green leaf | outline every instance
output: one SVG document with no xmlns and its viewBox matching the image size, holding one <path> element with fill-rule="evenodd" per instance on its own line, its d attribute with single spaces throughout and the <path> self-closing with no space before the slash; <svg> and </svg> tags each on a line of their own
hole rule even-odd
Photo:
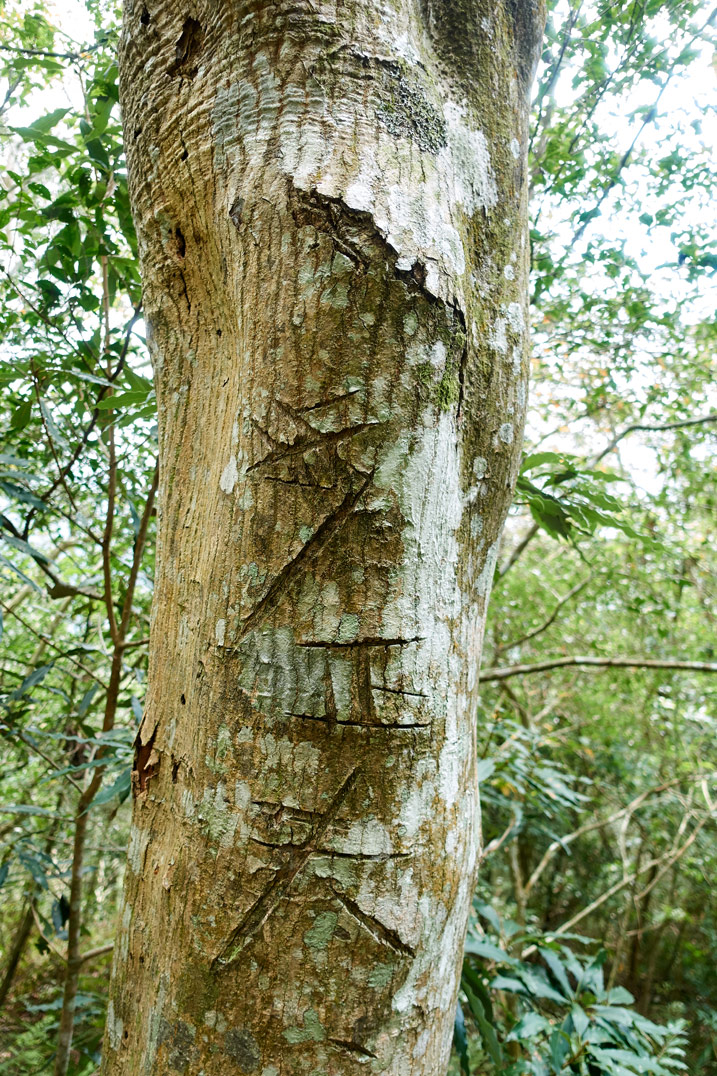
<svg viewBox="0 0 717 1076">
<path fill-rule="evenodd" d="M 97 683 L 93 683 L 85 693 L 77 706 L 77 712 L 80 717 L 84 717 L 86 714 L 94 697 L 99 689 L 99 685 Z"/>
<path fill-rule="evenodd" d="M 30 492 L 22 487 L 12 482 L 5 480 L 0 480 L 0 487 L 9 497 L 37 508 L 42 509 L 46 508 L 45 503 Z"/>
<path fill-rule="evenodd" d="M 548 966 L 551 973 L 562 989 L 564 994 L 567 998 L 572 997 L 573 993 L 569 981 L 565 967 L 557 955 L 552 950 L 541 947 L 537 950 Z"/>
<path fill-rule="evenodd" d="M 129 766 L 118 776 L 111 786 L 102 789 L 97 795 L 92 803 L 91 807 L 103 805 L 118 798 L 120 804 L 124 802 L 130 794 L 131 788 L 131 766 Z"/>
<path fill-rule="evenodd" d="M 460 1001 L 457 1004 L 454 1025 L 454 1033 L 453 1040 L 456 1051 L 458 1055 L 462 1073 L 466 1076 L 470 1076 L 470 1069 L 468 1051 L 468 1043 L 464 1016 Z"/>
<path fill-rule="evenodd" d="M 9 699 L 14 701 L 22 697 L 32 688 L 41 683 L 54 666 L 54 661 L 49 664 L 42 666 L 36 669 L 25 678 L 17 689 L 8 696 Z"/>
<path fill-rule="evenodd" d="M 49 564 L 49 558 L 44 554 L 37 550 L 24 540 L 7 533 L 6 531 L 1 531 L 0 537 L 8 544 L 18 551 L 42 563 Z"/>
<path fill-rule="evenodd" d="M 582 1039 L 585 1035 L 589 1027 L 589 1017 L 583 1008 L 577 1004 L 573 1004 L 570 1014 L 573 1026 L 577 1035 Z"/>
<path fill-rule="evenodd" d="M 503 1068 L 504 1064 L 503 1050 L 497 1037 L 496 1030 L 488 1018 L 486 1010 L 476 994 L 467 982 L 463 982 L 462 987 L 467 998 L 472 1015 L 480 1031 L 486 1050 L 499 1071 Z"/>
<path fill-rule="evenodd" d="M 561 1072 L 564 1061 L 570 1049 L 570 1039 L 561 1028 L 556 1028 L 553 1032 L 550 1038 L 550 1060 L 553 1068 L 553 1072 L 558 1076 Z"/>
<path fill-rule="evenodd" d="M 573 458 L 561 453 L 546 451 L 525 456 L 520 469 L 521 474 L 542 466 L 546 463 L 559 463 L 563 466 L 569 458 Z"/>
<path fill-rule="evenodd" d="M 506 953 L 498 946 L 487 940 L 481 939 L 475 939 L 469 937 L 466 941 L 464 948 L 466 954 L 479 957 L 485 960 L 491 960 L 500 963 L 515 963 L 515 960 Z"/>
<path fill-rule="evenodd" d="M 550 1030 L 551 1026 L 550 1022 L 547 1018 L 536 1012 L 529 1012 L 523 1016 L 513 1028 L 507 1037 L 507 1041 L 517 1041 L 526 1040 L 537 1037 L 538 1035 Z"/>
<path fill-rule="evenodd" d="M 6 813 L 22 814 L 34 816 L 39 816 L 66 821 L 72 821 L 71 816 L 60 815 L 50 810 L 25 804 L 17 804 L 12 803 L 8 804 L 0 804 L 0 811 Z"/>
<path fill-rule="evenodd" d="M 129 392 L 121 393 L 105 398 L 97 402 L 96 406 L 101 410 L 120 409 L 143 404 L 147 398 L 147 392 L 127 391 Z"/>
<path fill-rule="evenodd" d="M 634 1004 L 635 1000 L 634 996 L 624 987 L 618 986 L 609 990 L 607 994 L 607 1000 L 609 1004 L 622 1005 L 629 1005 Z"/>
<path fill-rule="evenodd" d="M 2 564 L 13 571 L 25 584 L 29 585 L 32 589 L 38 593 L 42 593 L 41 588 L 29 577 L 14 564 L 4 556 L 0 555 L 0 564 Z"/>
<path fill-rule="evenodd" d="M 47 431 L 53 443 L 59 447 L 64 448 L 68 448 L 68 442 L 57 426 L 45 402 L 41 399 L 39 404 Z"/>
<path fill-rule="evenodd" d="M 18 431 L 24 429 L 28 424 L 30 420 L 32 412 L 32 399 L 24 402 L 14 410 L 10 423 L 10 428 Z"/>
<path fill-rule="evenodd" d="M 70 111 L 69 108 L 61 108 L 55 110 L 48 114 L 34 121 L 28 129 L 44 134 L 48 133 Z"/>
<path fill-rule="evenodd" d="M 496 764 L 494 760 L 490 759 L 482 759 L 478 761 L 477 768 L 477 780 L 480 782 L 487 780 L 495 772 Z"/>
</svg>

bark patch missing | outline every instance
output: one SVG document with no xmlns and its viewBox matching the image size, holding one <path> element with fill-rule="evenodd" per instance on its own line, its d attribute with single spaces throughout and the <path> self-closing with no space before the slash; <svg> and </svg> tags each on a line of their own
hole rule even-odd
<svg viewBox="0 0 717 1076">
<path fill-rule="evenodd" d="M 199 22 L 190 16 L 186 18 L 180 37 L 175 47 L 175 59 L 166 72 L 172 77 L 180 76 L 191 79 L 196 76 L 198 68 L 197 59 L 202 49 L 204 40 L 204 32 Z"/>
<path fill-rule="evenodd" d="M 394 138 L 406 137 L 424 151 L 436 155 L 446 144 L 446 126 L 444 118 L 425 95 L 418 82 L 404 73 L 399 65 L 383 61 L 383 83 L 381 87 L 382 102 L 377 109 L 377 118 Z"/>
<path fill-rule="evenodd" d="M 147 743 L 139 742 L 136 749 L 135 764 L 132 774 L 132 783 L 136 795 L 146 792 L 150 781 L 159 771 L 161 758 L 159 753 L 154 746 L 156 729 Z"/>
<path fill-rule="evenodd" d="M 256 1070 L 261 1060 L 261 1053 L 258 1044 L 253 1036 L 248 1030 L 239 1028 L 229 1030 L 226 1034 L 224 1040 L 224 1052 L 236 1062 L 241 1072 L 250 1074 Z"/>
<path fill-rule="evenodd" d="M 244 199 L 238 195 L 232 205 L 229 211 L 229 216 L 235 228 L 239 230 L 241 224 L 242 212 L 244 205 Z"/>
<path fill-rule="evenodd" d="M 173 1025 L 163 1017 L 159 1029 L 159 1044 L 166 1046 L 169 1066 L 175 1071 L 181 1074 L 185 1072 L 196 1053 L 194 1045 L 195 1030 L 182 1020 Z"/>
<path fill-rule="evenodd" d="M 354 1041 L 341 1040 L 336 1038 L 329 1038 L 328 1041 L 340 1049 L 359 1057 L 375 1059 L 377 1055 L 362 1045 Z"/>
</svg>

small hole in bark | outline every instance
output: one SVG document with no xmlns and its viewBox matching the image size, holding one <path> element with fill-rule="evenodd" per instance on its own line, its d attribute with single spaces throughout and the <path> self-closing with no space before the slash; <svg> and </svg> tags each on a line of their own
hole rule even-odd
<svg viewBox="0 0 717 1076">
<path fill-rule="evenodd" d="M 424 264 L 416 260 L 413 265 L 411 270 L 411 274 L 416 282 L 422 287 L 425 285 L 427 276 L 426 268 Z"/>
<path fill-rule="evenodd" d="M 175 59 L 168 69 L 168 74 L 173 77 L 178 75 L 192 79 L 196 75 L 198 68 L 196 61 L 203 45 L 204 37 L 204 32 L 198 21 L 189 16 L 184 23 L 181 35 L 175 46 Z"/>
<path fill-rule="evenodd" d="M 188 150 L 184 149 L 182 153 L 180 159 L 185 162 L 188 158 Z"/>
<path fill-rule="evenodd" d="M 223 336 L 222 335 L 222 331 L 221 329 L 217 329 L 216 331 L 216 335 L 219 337 Z"/>
<path fill-rule="evenodd" d="M 183 692 L 180 697 L 181 704 L 184 705 L 186 704 L 186 698 Z"/>
<path fill-rule="evenodd" d="M 171 779 L 173 784 L 176 784 L 178 779 L 178 774 L 181 763 L 178 759 L 172 763 Z"/>
<path fill-rule="evenodd" d="M 178 226 L 175 231 L 176 252 L 179 258 L 184 259 L 186 254 L 186 242 L 181 230 Z"/>
<path fill-rule="evenodd" d="M 140 955 L 139 958 L 139 962 L 142 966 L 145 962 L 145 959 L 143 955 Z"/>
<path fill-rule="evenodd" d="M 138 127 L 134 129 L 133 134 L 133 140 L 136 141 L 142 132 L 142 127 Z"/>
<path fill-rule="evenodd" d="M 229 215 L 232 222 L 237 229 L 239 229 L 241 222 L 241 217 L 244 204 L 244 198 L 237 196 L 229 211 Z"/>
<path fill-rule="evenodd" d="M 126 1040 L 129 1038 L 129 1033 L 128 1029 L 125 1029 L 123 1032 L 123 1039 Z"/>
<path fill-rule="evenodd" d="M 140 22 L 143 26 L 147 26 L 150 24 L 151 18 L 150 14 L 146 6 L 144 4 L 140 18 Z"/>
</svg>

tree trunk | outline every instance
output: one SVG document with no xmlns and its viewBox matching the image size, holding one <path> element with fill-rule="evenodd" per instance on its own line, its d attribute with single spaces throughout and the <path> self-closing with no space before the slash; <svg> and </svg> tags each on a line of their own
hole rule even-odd
<svg viewBox="0 0 717 1076">
<path fill-rule="evenodd" d="M 32 910 L 32 903 L 30 898 L 16 928 L 12 942 L 9 947 L 7 960 L 0 984 L 0 1009 L 4 1005 L 11 988 L 20 960 L 23 954 L 34 925 L 34 920 Z"/>
<path fill-rule="evenodd" d="M 137 745 L 129 863 L 105 1045 L 104 1076 L 179 1073 L 337 1076 L 368 1071 L 437 1076 L 448 1061 L 462 947 L 479 847 L 474 721 L 480 648 L 497 543 L 518 469 L 528 364 L 526 191 L 527 96 L 541 29 L 541 14 L 529 1 L 361 0 L 196 0 L 191 4 L 127 0 L 120 61 L 131 196 L 138 233 L 159 409 L 160 515 L 148 702 Z"/>
</svg>

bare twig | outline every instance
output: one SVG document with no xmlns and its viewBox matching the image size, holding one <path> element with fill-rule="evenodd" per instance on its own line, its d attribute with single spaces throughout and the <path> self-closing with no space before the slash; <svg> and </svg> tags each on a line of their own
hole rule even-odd
<svg viewBox="0 0 717 1076">
<path fill-rule="evenodd" d="M 553 624 L 564 605 L 585 588 L 591 580 L 589 578 L 579 583 L 560 599 L 550 616 L 539 626 L 523 636 L 506 644 L 502 644 L 496 648 L 496 653 L 503 653 L 519 646 L 533 639 L 546 630 Z"/>
<path fill-rule="evenodd" d="M 713 673 L 717 673 L 717 663 L 675 660 L 666 660 L 633 658 L 595 657 L 586 655 L 555 658 L 539 662 L 483 670 L 478 677 L 481 682 L 500 681 L 516 676 L 527 675 L 572 666 L 657 669 Z"/>
</svg>

